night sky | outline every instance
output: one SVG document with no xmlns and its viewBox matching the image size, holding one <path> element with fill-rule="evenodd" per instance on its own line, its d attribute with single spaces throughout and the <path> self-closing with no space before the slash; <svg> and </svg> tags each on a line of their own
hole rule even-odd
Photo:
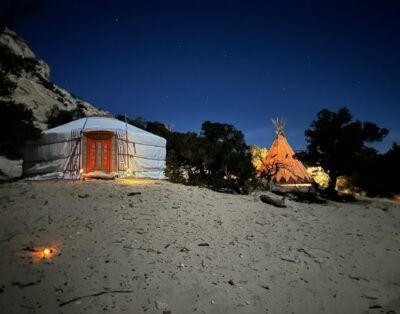
<svg viewBox="0 0 400 314">
<path fill-rule="evenodd" d="M 52 81 L 96 106 L 115 114 L 120 113 L 133 117 L 140 116 L 174 125 L 176 131 L 198 131 L 205 120 L 232 124 L 245 133 L 247 143 L 269 147 L 274 137 L 274 130 L 270 118 L 285 117 L 289 120 L 285 132 L 294 150 L 305 149 L 304 131 L 322 108 L 334 110 L 346 105 L 357 119 L 371 121 L 390 130 L 387 140 L 375 147 L 385 152 L 394 141 L 400 142 L 400 2 L 381 0 L 373 1 L 207 1 L 153 1 L 138 1 L 43 1 L 36 9 L 14 19 L 12 28 L 26 40 L 36 54 L 50 65 Z"/>
</svg>

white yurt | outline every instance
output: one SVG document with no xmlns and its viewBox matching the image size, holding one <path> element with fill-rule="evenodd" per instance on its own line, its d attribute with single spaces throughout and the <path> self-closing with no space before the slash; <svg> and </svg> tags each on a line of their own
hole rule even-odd
<svg viewBox="0 0 400 314">
<path fill-rule="evenodd" d="M 112 178 L 117 177 L 123 178 L 127 177 L 152 178 L 163 179 L 164 175 L 166 151 L 166 140 L 163 138 L 116 119 L 107 117 L 85 117 L 45 131 L 37 141 L 27 143 L 23 153 L 24 157 L 23 169 L 24 175 L 37 179 L 63 178 L 70 179 L 80 179 L 90 177 Z"/>
</svg>

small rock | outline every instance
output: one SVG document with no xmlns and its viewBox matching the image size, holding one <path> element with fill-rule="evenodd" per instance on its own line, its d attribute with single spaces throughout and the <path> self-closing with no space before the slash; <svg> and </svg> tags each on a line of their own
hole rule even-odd
<svg viewBox="0 0 400 314">
<path fill-rule="evenodd" d="M 166 302 L 162 301 L 155 301 L 155 305 L 156 309 L 166 311 L 168 308 L 168 304 Z"/>
<path fill-rule="evenodd" d="M 131 192 L 126 195 L 129 196 L 141 195 L 141 192 Z"/>
<path fill-rule="evenodd" d="M 379 305 L 373 305 L 368 307 L 370 308 L 368 309 L 380 309 L 383 307 Z"/>
</svg>

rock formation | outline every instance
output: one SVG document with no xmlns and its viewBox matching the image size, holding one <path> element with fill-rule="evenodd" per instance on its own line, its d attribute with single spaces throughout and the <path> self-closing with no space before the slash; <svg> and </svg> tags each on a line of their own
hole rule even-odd
<svg viewBox="0 0 400 314">
<path fill-rule="evenodd" d="M 10 89 L 0 91 L 0 100 L 7 101 L 11 101 L 24 104 L 33 111 L 36 126 L 43 130 L 47 129 L 46 121 L 48 113 L 54 108 L 70 111 L 80 107 L 86 115 L 106 114 L 105 112 L 94 107 L 80 98 L 59 87 L 50 81 L 50 67 L 42 60 L 38 60 L 34 53 L 23 39 L 14 32 L 5 27 L 0 34 L 0 49 L 1 53 L 0 64 L 1 79 L 9 82 Z"/>
</svg>

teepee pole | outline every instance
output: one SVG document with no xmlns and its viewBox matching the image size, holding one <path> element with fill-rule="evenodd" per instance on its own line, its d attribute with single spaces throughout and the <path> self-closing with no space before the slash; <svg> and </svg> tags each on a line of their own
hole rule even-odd
<svg viewBox="0 0 400 314">
<path fill-rule="evenodd" d="M 129 150 L 128 133 L 127 116 L 125 113 L 125 119 L 126 135 L 126 167 L 128 171 L 129 168 Z"/>
</svg>

